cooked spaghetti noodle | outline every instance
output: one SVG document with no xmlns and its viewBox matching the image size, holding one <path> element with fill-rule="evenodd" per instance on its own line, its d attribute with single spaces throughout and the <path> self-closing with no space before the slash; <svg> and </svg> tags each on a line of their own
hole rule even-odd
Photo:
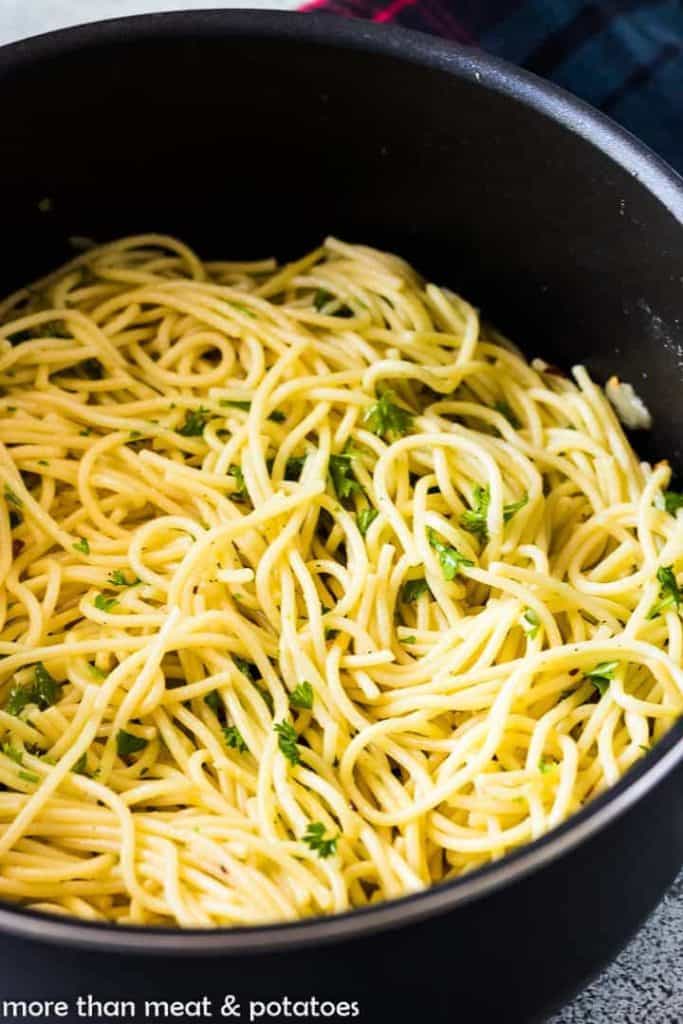
<svg viewBox="0 0 683 1024">
<path fill-rule="evenodd" d="M 602 392 L 579 366 L 569 380 L 541 362 L 531 366 L 460 297 L 424 281 L 398 258 L 334 240 L 295 263 L 204 263 L 174 239 L 145 235 L 95 249 L 0 306 L 0 898 L 92 920 L 205 927 L 239 925 L 334 912 L 405 894 L 469 872 L 540 836 L 616 781 L 659 739 L 683 710 L 682 638 L 676 570 L 683 558 L 682 498 L 668 490 L 669 468 L 639 463 Z"/>
</svg>

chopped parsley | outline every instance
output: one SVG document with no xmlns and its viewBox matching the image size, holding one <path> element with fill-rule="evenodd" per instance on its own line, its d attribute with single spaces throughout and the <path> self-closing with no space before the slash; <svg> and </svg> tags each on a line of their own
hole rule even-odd
<svg viewBox="0 0 683 1024">
<path fill-rule="evenodd" d="M 112 586 L 127 587 L 131 587 L 140 583 L 142 581 L 137 577 L 135 577 L 129 581 L 122 570 L 113 570 L 109 575 L 108 581 Z"/>
<path fill-rule="evenodd" d="M 71 768 L 71 771 L 74 773 L 83 775 L 87 774 L 87 752 L 84 752 L 74 763 Z"/>
<path fill-rule="evenodd" d="M 107 673 L 94 664 L 88 664 L 88 668 L 93 677 L 99 680 L 103 680 L 107 677 Z"/>
<path fill-rule="evenodd" d="M 393 440 L 403 436 L 410 431 L 413 421 L 412 413 L 394 403 L 395 393 L 391 390 L 386 390 L 373 405 L 369 407 L 364 416 L 363 421 L 370 431 L 387 440 Z"/>
<path fill-rule="evenodd" d="M 90 547 L 87 538 L 80 538 L 79 541 L 73 544 L 73 549 L 85 555 L 90 555 Z"/>
<path fill-rule="evenodd" d="M 282 754 L 289 760 L 292 765 L 296 765 L 300 763 L 300 753 L 297 744 L 298 736 L 292 724 L 286 721 L 274 724 L 274 730 L 278 735 L 278 746 Z"/>
<path fill-rule="evenodd" d="M 19 765 L 23 765 L 23 752 L 8 742 L 3 742 L 1 748 L 3 754 Z"/>
<path fill-rule="evenodd" d="M 407 637 L 403 637 L 401 642 L 408 645 L 415 644 L 417 640 L 416 636 L 412 635 Z"/>
<path fill-rule="evenodd" d="M 530 639 L 534 639 L 537 635 L 541 625 L 539 616 L 535 610 L 531 608 L 527 608 L 521 616 L 521 624 L 524 631 Z"/>
<path fill-rule="evenodd" d="M 668 490 L 659 493 L 654 500 L 655 507 L 668 513 L 675 517 L 678 510 L 683 507 L 683 493 Z"/>
<path fill-rule="evenodd" d="M 94 603 L 95 608 L 105 613 L 110 612 L 118 603 L 117 599 L 112 597 L 106 597 L 104 594 L 100 593 L 95 596 Z"/>
<path fill-rule="evenodd" d="M 211 416 L 210 411 L 201 406 L 196 410 L 187 410 L 185 414 L 185 419 L 183 424 L 177 429 L 177 433 L 183 436 L 188 437 L 202 436 L 206 425 Z"/>
<path fill-rule="evenodd" d="M 656 576 L 660 584 L 659 599 L 652 608 L 648 614 L 648 619 L 652 619 L 658 616 L 667 608 L 673 606 L 678 610 L 683 600 L 683 593 L 679 587 L 673 570 L 673 566 L 663 567 L 658 568 Z"/>
<path fill-rule="evenodd" d="M 222 702 L 218 691 L 214 690 L 205 695 L 204 699 L 204 703 L 218 716 L 222 709 Z"/>
<path fill-rule="evenodd" d="M 24 781 L 31 783 L 39 783 L 39 776 L 32 772 L 22 770 L 18 772 L 18 777 Z"/>
<path fill-rule="evenodd" d="M 354 476 L 351 462 L 352 458 L 349 454 L 330 455 L 329 462 L 329 474 L 337 497 L 341 499 L 347 498 L 356 493 L 362 493 L 362 487 Z"/>
<path fill-rule="evenodd" d="M 269 414 L 268 419 L 273 422 L 280 423 L 278 424 L 285 422 L 286 416 L 284 412 L 280 410 L 275 410 Z"/>
<path fill-rule="evenodd" d="M 289 702 L 291 707 L 299 709 L 311 709 L 313 705 L 314 693 L 312 686 L 309 682 L 303 681 L 293 690 L 289 697 Z"/>
<path fill-rule="evenodd" d="M 585 673 L 584 678 L 590 681 L 602 697 L 609 687 L 610 682 L 614 679 L 614 673 L 620 663 L 617 661 L 601 662 L 593 668 L 590 672 Z"/>
<path fill-rule="evenodd" d="M 320 858 L 325 859 L 337 853 L 337 844 L 341 834 L 328 838 L 325 837 L 325 826 L 320 822 L 315 822 L 308 825 L 302 840 L 312 851 L 317 852 Z"/>
<path fill-rule="evenodd" d="M 550 759 L 541 758 L 538 766 L 539 770 L 542 774 L 546 774 L 551 771 L 557 766 L 557 762 Z"/>
<path fill-rule="evenodd" d="M 477 485 L 473 492 L 473 507 L 463 512 L 459 521 L 462 528 L 476 535 L 483 541 L 488 540 L 488 525 L 487 520 L 490 501 L 490 489 L 488 485 L 484 487 Z M 528 501 L 528 495 L 525 496 L 517 502 L 504 506 L 503 519 L 506 524 Z"/>
<path fill-rule="evenodd" d="M 34 678 L 32 683 L 16 684 L 11 688 L 5 709 L 9 715 L 19 716 L 27 705 L 36 704 L 40 710 L 44 710 L 57 702 L 60 684 L 53 678 L 43 664 L 38 662 L 34 670 Z"/>
<path fill-rule="evenodd" d="M 223 733 L 226 744 L 229 748 L 234 749 L 239 753 L 243 753 L 248 751 L 248 747 L 240 731 L 234 725 L 223 727 Z"/>
<path fill-rule="evenodd" d="M 505 523 L 509 522 L 517 512 L 528 504 L 528 494 L 524 494 L 524 496 L 516 502 L 505 505 L 503 511 L 503 519 Z"/>
<path fill-rule="evenodd" d="M 143 750 L 148 744 L 148 740 L 121 729 L 117 734 L 116 740 L 117 752 L 119 756 L 124 757 Z"/>
<path fill-rule="evenodd" d="M 463 567 L 470 567 L 475 564 L 463 555 L 455 548 L 447 544 L 440 540 L 437 534 L 433 529 L 428 528 L 428 537 L 430 545 L 434 548 L 437 553 L 445 581 L 452 581 Z"/>
<path fill-rule="evenodd" d="M 248 497 L 248 493 L 245 482 L 243 472 L 240 466 L 233 464 L 228 468 L 228 474 L 234 478 L 236 483 L 236 489 L 232 492 L 232 497 L 237 500 L 243 500 Z"/>
<path fill-rule="evenodd" d="M 359 511 L 357 515 L 357 521 L 359 530 L 362 536 L 366 535 L 369 528 L 379 514 L 377 510 L 371 506 L 367 506 Z"/>
<path fill-rule="evenodd" d="M 418 600 L 422 596 L 430 592 L 426 579 L 422 578 L 409 580 L 404 583 L 401 589 L 400 598 L 403 603 L 411 603 Z"/>
</svg>

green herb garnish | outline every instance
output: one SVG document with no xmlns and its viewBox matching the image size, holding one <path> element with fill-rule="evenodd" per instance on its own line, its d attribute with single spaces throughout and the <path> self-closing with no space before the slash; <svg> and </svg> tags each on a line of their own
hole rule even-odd
<svg viewBox="0 0 683 1024">
<path fill-rule="evenodd" d="M 657 579 L 660 584 L 659 599 L 652 608 L 648 614 L 648 619 L 652 619 L 658 616 L 667 608 L 674 606 L 678 610 L 683 600 L 683 593 L 679 587 L 672 566 L 667 567 L 659 567 L 656 574 Z"/>
<path fill-rule="evenodd" d="M 218 716 L 222 709 L 222 702 L 218 691 L 214 690 L 205 695 L 204 699 L 204 703 Z"/>
<path fill-rule="evenodd" d="M 84 752 L 74 763 L 71 768 L 71 771 L 76 774 L 85 775 L 87 774 L 87 752 Z"/>
<path fill-rule="evenodd" d="M 286 414 L 280 410 L 275 410 L 269 414 L 268 419 L 273 422 L 280 423 L 278 424 L 285 422 L 286 418 Z"/>
<path fill-rule="evenodd" d="M 329 457 L 329 473 L 336 495 L 341 499 L 350 497 L 353 493 L 362 493 L 362 488 L 353 473 L 351 462 L 352 457 L 347 454 L 336 454 Z"/>
<path fill-rule="evenodd" d="M 424 578 L 417 578 L 415 579 L 406 581 L 401 588 L 400 597 L 402 603 L 411 603 L 417 601 L 421 596 L 430 592 L 429 586 Z"/>
<path fill-rule="evenodd" d="M 302 841 L 307 844 L 312 851 L 317 852 L 320 858 L 325 859 L 337 853 L 337 845 L 340 835 L 328 838 L 325 838 L 325 826 L 320 822 L 315 822 L 308 825 Z"/>
<path fill-rule="evenodd" d="M 202 436 L 206 425 L 211 416 L 210 411 L 200 406 L 197 410 L 186 410 L 185 417 L 184 423 L 176 431 L 181 435 L 187 437 Z"/>
<path fill-rule="evenodd" d="M 311 709 L 313 705 L 314 693 L 312 686 L 309 682 L 303 681 L 295 687 L 289 696 L 289 702 L 291 707 L 299 709 Z"/>
<path fill-rule="evenodd" d="M 386 390 L 366 412 L 363 419 L 364 424 L 374 433 L 385 439 L 392 440 L 405 435 L 412 428 L 413 418 L 412 413 L 394 403 L 395 393 L 391 390 Z"/>
<path fill-rule="evenodd" d="M 527 608 L 521 616 L 521 624 L 524 631 L 530 639 L 534 639 L 538 634 L 541 624 L 540 619 L 536 611 L 531 608 Z"/>
<path fill-rule="evenodd" d="M 22 770 L 18 772 L 18 777 L 24 781 L 31 783 L 39 783 L 39 776 L 32 772 Z"/>
<path fill-rule="evenodd" d="M 126 577 L 122 570 L 117 569 L 111 572 L 108 577 L 108 581 L 112 586 L 127 587 L 131 587 L 140 583 L 141 581 L 138 577 L 134 577 L 130 582 Z"/>
<path fill-rule="evenodd" d="M 683 494 L 678 492 L 668 490 L 658 493 L 654 500 L 655 507 L 668 513 L 675 517 L 678 510 L 683 507 Z"/>
<path fill-rule="evenodd" d="M 539 770 L 542 774 L 546 774 L 551 771 L 557 766 L 557 762 L 550 759 L 541 758 L 538 766 Z"/>
<path fill-rule="evenodd" d="M 118 603 L 117 598 L 106 597 L 104 594 L 100 593 L 95 596 L 94 603 L 95 608 L 105 613 L 110 612 Z"/>
<path fill-rule="evenodd" d="M 484 487 L 477 485 L 473 492 L 473 507 L 463 512 L 459 521 L 462 528 L 476 535 L 483 541 L 488 540 L 488 525 L 487 520 L 490 501 L 490 489 L 488 485 Z M 528 494 L 521 499 L 517 502 L 506 505 L 503 510 L 503 520 L 507 523 L 514 515 L 518 511 L 528 503 Z"/>
<path fill-rule="evenodd" d="M 147 740 L 122 729 L 117 733 L 116 742 L 118 755 L 124 757 L 143 750 L 148 744 Z"/>
<path fill-rule="evenodd" d="M 367 506 L 359 511 L 357 515 L 357 521 L 359 530 L 362 536 L 366 535 L 369 528 L 379 514 L 377 510 L 371 506 Z"/>
<path fill-rule="evenodd" d="M 233 464 L 228 467 L 228 475 L 232 476 L 236 482 L 236 489 L 232 492 L 232 497 L 237 500 L 243 500 L 248 497 L 248 493 L 245 482 L 243 472 L 240 466 Z"/>
<path fill-rule="evenodd" d="M 455 548 L 447 544 L 440 540 L 437 534 L 433 529 L 428 528 L 428 537 L 430 545 L 436 550 L 439 560 L 444 578 L 448 581 L 452 581 L 463 567 L 470 567 L 474 565 L 473 561 L 465 557 Z"/>
<path fill-rule="evenodd" d="M 8 742 L 3 742 L 1 748 L 3 754 L 19 765 L 23 765 L 23 752 Z"/>
<path fill-rule="evenodd" d="M 238 753 L 243 753 L 248 751 L 248 747 L 242 735 L 235 725 L 231 726 L 227 726 L 223 728 L 223 733 L 226 743 L 229 748 L 237 750 Z"/>
<path fill-rule="evenodd" d="M 5 708 L 6 712 L 17 717 L 29 704 L 36 704 L 41 711 L 53 705 L 58 701 L 60 684 L 54 679 L 42 663 L 36 663 L 34 670 L 34 678 L 32 683 L 16 684 L 11 688 Z"/>
<path fill-rule="evenodd" d="M 297 744 L 298 740 L 298 736 L 292 724 L 286 721 L 274 724 L 274 730 L 278 735 L 278 745 L 281 752 L 293 766 L 300 763 L 300 753 Z"/>
<path fill-rule="evenodd" d="M 601 696 L 604 695 L 609 687 L 610 682 L 614 679 L 614 673 L 620 663 L 617 661 L 599 663 L 589 672 L 585 673 L 584 678 L 588 680 L 592 683 Z"/>
<path fill-rule="evenodd" d="M 85 555 L 90 555 L 90 547 L 87 538 L 80 538 L 80 540 L 73 544 L 73 549 Z"/>
</svg>

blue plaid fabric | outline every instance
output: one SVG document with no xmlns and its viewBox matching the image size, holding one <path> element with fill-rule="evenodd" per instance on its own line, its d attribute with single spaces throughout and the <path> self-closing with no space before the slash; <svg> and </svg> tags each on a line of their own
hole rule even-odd
<svg viewBox="0 0 683 1024">
<path fill-rule="evenodd" d="M 568 0 L 378 0 L 314 0 L 303 9 L 320 9 L 381 22 L 389 21 L 479 47 L 552 80 L 609 114 L 649 145 L 683 174 L 683 0 L 598 0 L 589 4 Z"/>
</svg>

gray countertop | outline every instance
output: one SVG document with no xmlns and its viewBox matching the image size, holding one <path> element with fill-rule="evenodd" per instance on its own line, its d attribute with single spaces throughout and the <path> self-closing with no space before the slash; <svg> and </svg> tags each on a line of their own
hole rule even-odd
<svg viewBox="0 0 683 1024">
<path fill-rule="evenodd" d="M 547 1024 L 681 1024 L 683 1018 L 683 872 L 664 900 L 635 938 L 601 976 Z M 299 0 L 249 0 L 242 5 L 208 0 L 37 0 L 0 0 L 0 44 L 67 25 L 102 18 L 173 9 L 201 9 L 240 6 L 295 9 Z"/>
</svg>

